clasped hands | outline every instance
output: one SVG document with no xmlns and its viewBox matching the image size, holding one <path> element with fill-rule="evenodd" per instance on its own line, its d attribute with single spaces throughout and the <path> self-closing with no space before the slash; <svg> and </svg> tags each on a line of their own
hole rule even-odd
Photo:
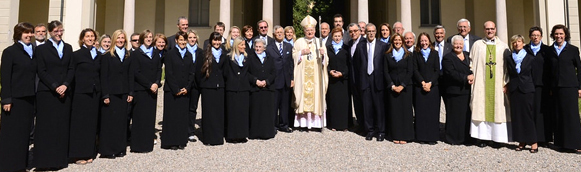
<svg viewBox="0 0 581 172">
<path fill-rule="evenodd" d="M 332 77 L 339 78 L 343 76 L 342 73 L 335 70 L 332 70 L 328 73 L 330 73 Z"/>
<path fill-rule="evenodd" d="M 402 93 L 401 92 L 404 88 L 404 87 L 400 85 L 401 86 L 398 86 L 392 85 L 391 89 L 397 93 L 400 94 L 398 93 Z"/>
<path fill-rule="evenodd" d="M 430 92 L 431 90 L 432 83 L 430 82 L 426 83 L 425 81 L 422 81 L 422 87 L 425 92 Z"/>
<path fill-rule="evenodd" d="M 266 81 L 264 80 L 256 80 L 256 84 L 257 86 L 262 88 L 266 87 Z"/>
<path fill-rule="evenodd" d="M 472 74 L 468 75 L 467 78 L 468 84 L 472 85 L 474 82 L 474 75 Z"/>
</svg>

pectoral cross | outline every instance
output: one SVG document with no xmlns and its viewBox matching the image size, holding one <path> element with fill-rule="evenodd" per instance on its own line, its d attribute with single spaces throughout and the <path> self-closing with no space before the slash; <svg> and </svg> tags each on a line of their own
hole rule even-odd
<svg viewBox="0 0 581 172">
<path fill-rule="evenodd" d="M 489 68 L 490 74 L 490 78 L 493 78 L 493 66 L 497 64 L 496 63 L 491 61 L 488 62 L 484 65 L 487 65 Z"/>
</svg>

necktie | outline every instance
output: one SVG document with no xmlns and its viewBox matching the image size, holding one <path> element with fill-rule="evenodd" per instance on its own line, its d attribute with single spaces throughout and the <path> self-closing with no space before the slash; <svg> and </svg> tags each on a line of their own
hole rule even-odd
<svg viewBox="0 0 581 172">
<path fill-rule="evenodd" d="M 442 68 L 441 62 L 443 58 L 443 53 L 444 49 L 443 48 L 442 43 L 439 43 L 438 47 L 439 46 L 438 54 L 439 53 L 440 71 Z"/>
<path fill-rule="evenodd" d="M 284 44 L 280 43 L 279 44 L 279 52 L 282 57 L 283 53 L 283 50 L 282 45 Z"/>
<path fill-rule="evenodd" d="M 374 70 L 373 67 L 374 67 L 373 64 L 373 52 L 374 54 L 372 47 L 370 46 L 374 45 L 372 43 L 368 43 L 368 67 L 367 71 L 368 75 L 371 75 Z"/>
<path fill-rule="evenodd" d="M 464 42 L 463 51 L 469 52 L 469 46 L 468 48 L 469 44 L 469 40 L 466 38 L 464 38 Z"/>
</svg>

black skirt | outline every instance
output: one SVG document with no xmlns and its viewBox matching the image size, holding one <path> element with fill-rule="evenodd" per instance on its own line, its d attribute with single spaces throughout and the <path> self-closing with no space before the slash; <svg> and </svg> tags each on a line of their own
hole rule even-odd
<svg viewBox="0 0 581 172">
<path fill-rule="evenodd" d="M 2 107 L 1 113 L 0 146 L 0 171 L 11 171 L 26 170 L 28 162 L 30 132 L 34 111 L 34 104 L 35 96 L 27 96 L 29 97 L 12 98 L 11 112 L 5 112 Z"/>
<path fill-rule="evenodd" d="M 470 99 L 470 95 L 445 95 L 446 103 L 445 102 L 446 109 L 446 122 L 445 129 L 446 141 L 451 144 L 462 144 L 466 142 L 470 138 L 469 133 L 470 127 L 471 113 L 469 107 Z"/>
<path fill-rule="evenodd" d="M 202 140 L 204 144 L 211 145 L 222 145 L 224 142 L 224 115 L 225 117 L 224 98 L 225 94 L 223 88 L 211 89 L 201 88 L 202 106 L 202 128 L 203 136 Z"/>
<path fill-rule="evenodd" d="M 174 95 L 169 91 L 164 91 L 164 107 L 163 124 L 161 136 L 161 147 L 182 146 L 186 146 L 188 137 L 188 124 L 189 102 L 189 95 L 184 95 L 178 96 Z"/>
<path fill-rule="evenodd" d="M 80 158 L 85 159 L 94 158 L 96 155 L 96 144 L 98 125 L 99 114 L 100 96 L 98 93 L 95 92 L 91 93 L 74 93 L 73 98 L 71 116 L 69 150 L 69 158 L 75 159 Z"/>
<path fill-rule="evenodd" d="M 532 144 L 537 142 L 537 132 L 535 124 L 535 116 L 533 112 L 533 105 L 534 101 L 535 93 L 523 93 L 518 90 L 510 93 L 510 105 L 512 128 L 512 132 L 513 140 L 517 142 L 522 143 Z"/>
<path fill-rule="evenodd" d="M 554 144 L 560 147 L 568 149 L 581 149 L 581 126 L 578 108 L 578 88 L 557 88 L 553 94 L 558 96 L 556 98 L 558 106 L 557 105 L 558 112 L 556 116 L 556 130 L 554 136 Z"/>
<path fill-rule="evenodd" d="M 127 139 L 126 135 L 127 133 L 127 110 L 128 108 L 127 95 L 110 95 L 109 99 L 110 101 L 109 105 L 103 105 L 101 112 L 101 118 L 99 138 L 98 152 L 102 155 L 110 155 L 122 153 L 126 153 Z"/>
<path fill-rule="evenodd" d="M 33 155 L 33 166 L 37 168 L 64 168 L 68 166 L 69 131 L 71 103 L 71 97 L 70 92 L 65 93 L 65 97 L 59 99 L 59 95 L 55 92 L 51 91 L 41 91 L 37 93 L 37 107 L 35 133 Z"/>
<path fill-rule="evenodd" d="M 439 140 L 439 125 L 440 99 L 439 90 L 438 86 L 433 86 L 430 90 L 430 92 L 426 92 L 420 87 L 414 87 L 414 96 L 413 103 L 414 101 L 415 119 L 415 128 L 416 140 L 421 141 L 434 142 Z"/>
<path fill-rule="evenodd" d="M 155 135 L 155 124 L 156 116 L 157 98 L 157 94 L 153 94 L 148 90 L 143 90 L 141 91 L 135 91 L 135 95 L 133 100 L 134 104 L 133 109 L 133 115 L 131 129 L 131 144 L 130 142 L 131 151 L 138 152 L 149 152 L 153 150 Z"/>
<path fill-rule="evenodd" d="M 327 128 L 339 130 L 344 130 L 348 128 L 349 123 L 349 119 L 351 112 L 350 110 L 351 108 L 348 84 L 348 80 L 330 80 L 326 96 L 327 109 L 326 116 L 327 124 Z"/>
<path fill-rule="evenodd" d="M 250 102 L 250 98 L 249 91 L 236 92 L 226 91 L 226 131 L 225 135 L 226 139 L 243 139 L 248 137 L 249 133 L 249 124 Z"/>
<path fill-rule="evenodd" d="M 261 91 L 251 92 L 250 99 L 251 100 L 250 107 L 250 126 L 249 139 L 267 139 L 274 138 L 276 133 L 274 125 L 275 117 L 273 113 L 275 108 L 275 92 L 268 90 Z"/>
<path fill-rule="evenodd" d="M 403 89 L 399 94 L 391 90 L 391 89 L 387 91 L 387 95 L 386 97 L 388 105 L 386 109 L 387 113 L 387 123 L 389 127 L 388 135 L 391 139 L 396 140 L 410 141 L 414 139 L 414 128 L 412 106 L 412 89 L 408 87 Z"/>
</svg>

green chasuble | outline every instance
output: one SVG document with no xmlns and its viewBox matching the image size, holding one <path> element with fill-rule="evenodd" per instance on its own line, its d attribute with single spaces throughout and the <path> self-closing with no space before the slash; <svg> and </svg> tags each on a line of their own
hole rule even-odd
<svg viewBox="0 0 581 172">
<path fill-rule="evenodd" d="M 494 118 L 495 112 L 495 79 L 497 76 L 495 75 L 496 63 L 496 45 L 492 44 L 487 44 L 486 58 L 486 70 L 485 77 L 486 75 L 485 84 L 485 121 L 488 122 L 495 122 L 495 116 Z"/>
</svg>

